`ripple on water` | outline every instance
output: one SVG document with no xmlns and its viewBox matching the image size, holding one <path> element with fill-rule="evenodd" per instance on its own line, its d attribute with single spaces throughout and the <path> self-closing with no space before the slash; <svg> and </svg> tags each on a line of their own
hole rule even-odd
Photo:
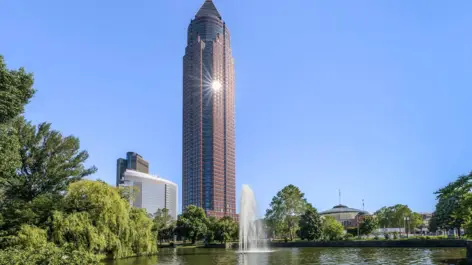
<svg viewBox="0 0 472 265">
<path fill-rule="evenodd" d="M 130 259 L 108 263 L 110 265 L 234 265 L 303 265 L 307 264 L 312 265 L 352 265 L 356 264 L 371 265 L 453 265 L 465 264 L 464 259 L 466 254 L 465 249 L 426 249 L 404 248 L 281 248 L 271 252 L 265 252 L 241 254 L 234 250 L 214 249 L 162 249 L 157 257 L 134 259 Z"/>
</svg>

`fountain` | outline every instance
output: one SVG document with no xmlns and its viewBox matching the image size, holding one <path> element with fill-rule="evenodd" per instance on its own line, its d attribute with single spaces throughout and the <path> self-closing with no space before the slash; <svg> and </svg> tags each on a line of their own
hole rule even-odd
<svg viewBox="0 0 472 265">
<path fill-rule="evenodd" d="M 247 185 L 243 185 L 242 190 L 240 203 L 239 226 L 239 253 L 262 252 L 271 252 L 267 247 L 264 228 L 261 222 L 256 221 L 257 211 L 257 206 L 254 194 L 251 188 Z"/>
</svg>

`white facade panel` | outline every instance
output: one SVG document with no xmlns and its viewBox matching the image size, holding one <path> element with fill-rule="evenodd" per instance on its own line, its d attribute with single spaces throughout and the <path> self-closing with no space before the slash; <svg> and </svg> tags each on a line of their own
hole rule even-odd
<svg viewBox="0 0 472 265">
<path fill-rule="evenodd" d="M 159 209 L 168 209 L 170 214 L 175 221 L 177 218 L 177 195 L 177 184 L 162 178 L 139 172 L 132 170 L 126 170 L 124 173 L 124 181 L 126 186 L 133 186 L 138 190 L 133 203 L 133 206 L 139 208 L 144 208 L 150 214 L 154 214 Z"/>
</svg>

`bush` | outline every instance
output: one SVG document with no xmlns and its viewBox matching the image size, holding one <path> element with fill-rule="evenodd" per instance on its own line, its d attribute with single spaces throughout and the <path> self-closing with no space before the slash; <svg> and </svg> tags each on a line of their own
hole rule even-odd
<svg viewBox="0 0 472 265">
<path fill-rule="evenodd" d="M 384 233 L 384 236 L 385 240 L 389 240 L 390 238 L 390 234 L 388 233 Z"/>
<path fill-rule="evenodd" d="M 346 233 L 344 236 L 344 240 L 349 241 L 349 240 L 353 240 L 354 239 L 354 235 L 353 235 L 350 233 Z"/>
<path fill-rule="evenodd" d="M 396 239 L 394 240 L 398 239 L 398 232 L 393 232 L 392 235 L 393 235 L 393 239 Z"/>
<path fill-rule="evenodd" d="M 374 240 L 379 240 L 379 236 L 377 235 L 375 235 L 374 238 Z"/>
<path fill-rule="evenodd" d="M 354 236 L 358 236 L 358 229 L 356 228 L 348 228 L 347 230 L 347 234 L 348 233 Z"/>
<path fill-rule="evenodd" d="M 61 248 L 56 247 L 53 243 L 49 243 L 41 248 L 9 248 L 4 250 L 0 250 L 0 265 L 13 265 L 11 264 L 20 265 L 98 265 L 103 258 L 101 255 L 95 255 L 86 251 L 75 250 L 67 245 Z"/>
</svg>

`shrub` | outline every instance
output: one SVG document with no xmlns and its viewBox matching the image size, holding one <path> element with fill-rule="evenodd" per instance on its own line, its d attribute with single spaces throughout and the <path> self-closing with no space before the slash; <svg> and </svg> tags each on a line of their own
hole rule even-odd
<svg viewBox="0 0 472 265">
<path fill-rule="evenodd" d="M 0 265 L 47 265 L 98 265 L 103 258 L 101 255 L 95 255 L 86 251 L 74 250 L 67 245 L 61 248 L 56 247 L 53 243 L 49 243 L 40 248 L 9 248 L 4 250 L 0 250 Z"/>
<path fill-rule="evenodd" d="M 379 236 L 377 235 L 375 235 L 374 238 L 374 240 L 379 240 Z"/>
<path fill-rule="evenodd" d="M 384 233 L 384 238 L 387 240 L 391 239 L 390 238 L 390 234 L 388 233 Z"/>
<path fill-rule="evenodd" d="M 344 236 L 344 240 L 349 241 L 349 240 L 353 240 L 354 239 L 354 235 L 353 235 L 350 233 L 346 233 Z"/>
<path fill-rule="evenodd" d="M 394 240 L 398 239 L 398 232 L 393 232 L 392 235 L 393 235 L 393 239 L 396 239 Z"/>
</svg>

